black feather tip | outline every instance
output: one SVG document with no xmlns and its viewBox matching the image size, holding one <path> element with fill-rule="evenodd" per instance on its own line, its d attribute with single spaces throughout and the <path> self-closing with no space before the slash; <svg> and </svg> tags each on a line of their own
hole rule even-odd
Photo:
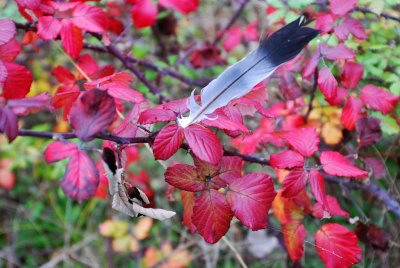
<svg viewBox="0 0 400 268">
<path fill-rule="evenodd" d="M 110 148 L 106 147 L 103 149 L 102 158 L 103 160 L 107 165 L 111 171 L 115 176 L 117 168 L 116 162 L 116 158 L 114 152 Z"/>
<path fill-rule="evenodd" d="M 309 23 L 303 17 L 299 17 L 299 18 L 292 22 L 275 32 L 264 40 L 261 45 L 261 51 L 267 54 L 267 58 L 274 65 L 278 66 L 285 62 L 290 60 L 297 56 L 306 45 L 319 34 L 318 30 L 313 29 L 303 26 Z"/>
</svg>

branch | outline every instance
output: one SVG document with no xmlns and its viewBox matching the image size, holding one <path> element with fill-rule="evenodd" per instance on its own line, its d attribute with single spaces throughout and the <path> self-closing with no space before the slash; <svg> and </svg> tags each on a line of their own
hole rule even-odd
<svg viewBox="0 0 400 268">
<path fill-rule="evenodd" d="M 313 108 L 313 103 L 315 96 L 317 88 L 318 82 L 318 74 L 319 76 L 318 68 L 316 68 L 314 72 L 314 80 L 309 102 L 307 111 L 305 117 L 304 116 L 306 123 L 308 120 L 308 118 Z"/>
<path fill-rule="evenodd" d="M 224 28 L 223 30 L 218 33 L 212 44 L 215 45 L 222 39 L 224 33 L 231 28 L 238 18 L 239 18 L 245 7 L 248 3 L 251 0 L 243 0 L 243 1 L 238 9 L 233 15 L 230 20 Z"/>
<path fill-rule="evenodd" d="M 19 129 L 18 136 L 28 136 L 32 137 L 45 138 L 57 140 L 64 140 L 77 138 L 76 134 L 72 132 L 64 132 L 62 133 L 56 132 L 36 131 L 24 129 Z M 149 143 L 153 140 L 157 132 L 155 132 L 146 137 L 125 138 L 106 133 L 100 133 L 95 136 L 95 138 L 103 140 L 107 140 L 115 142 L 121 144 L 130 144 Z"/>
<path fill-rule="evenodd" d="M 203 87 L 207 85 L 209 83 L 210 79 L 195 79 L 193 80 L 188 78 L 176 71 L 167 68 L 163 68 L 159 67 L 152 63 L 148 61 L 138 59 L 132 56 L 126 55 L 124 56 L 127 60 L 140 66 L 160 73 L 160 74 L 169 76 L 174 78 L 190 86 L 199 87 Z M 91 50 L 102 53 L 109 53 L 109 51 L 105 48 L 103 47 L 86 43 L 85 42 L 84 47 Z"/>
<path fill-rule="evenodd" d="M 375 14 L 373 15 L 384 17 L 386 19 L 394 20 L 398 22 L 400 22 L 400 17 L 396 17 L 386 13 L 382 13 L 378 14 L 369 9 L 365 7 L 356 7 L 355 6 L 354 11 L 358 11 L 364 13 Z"/>
<path fill-rule="evenodd" d="M 377 199 L 386 206 L 388 210 L 393 212 L 400 219 L 400 201 L 393 197 L 384 189 L 380 187 L 376 184 L 370 181 L 364 183 L 353 180 L 348 180 L 324 174 L 325 180 L 332 183 L 338 184 L 345 187 L 349 189 L 361 189 L 368 193 L 371 196 Z"/>
<path fill-rule="evenodd" d="M 127 59 L 127 55 L 124 54 L 120 51 L 114 46 L 113 45 L 109 45 L 105 47 L 109 52 L 121 61 L 124 65 L 127 68 L 134 73 L 137 78 L 148 87 L 151 92 L 157 97 L 158 97 L 161 102 L 161 103 L 165 103 L 167 101 L 165 97 L 161 95 L 161 94 L 158 89 L 158 88 L 148 81 L 143 73 L 134 65 Z"/>
<path fill-rule="evenodd" d="M 393 20 L 399 22 L 400 22 L 400 17 L 398 17 L 391 15 L 387 13 L 379 13 L 381 14 L 376 13 L 370 9 L 365 7 L 356 7 L 351 11 L 358 11 L 363 13 L 372 14 L 373 14 L 379 17 L 379 16 L 384 18 L 387 19 Z M 321 7 L 328 8 L 328 2 L 324 1 L 321 1 L 312 3 L 313 5 L 317 5 Z"/>
<path fill-rule="evenodd" d="M 359 183 L 353 180 L 347 180 L 325 174 L 325 179 L 330 182 L 343 186 L 349 189 L 362 189 L 370 195 L 376 198 L 398 217 L 400 218 L 400 202 L 393 197 L 384 189 L 372 182 L 366 183 Z M 151 144 L 158 132 L 152 132 L 146 137 L 142 137 L 128 138 L 120 137 L 106 133 L 101 133 L 96 135 L 95 138 L 99 139 L 112 141 L 121 144 L 138 144 L 147 143 Z M 70 139 L 77 138 L 73 132 L 66 132 L 62 133 L 52 132 L 43 132 L 24 129 L 19 129 L 19 136 L 27 136 L 43 138 L 58 139 Z M 250 163 L 257 163 L 263 165 L 269 165 L 269 160 L 257 157 L 251 155 L 241 154 L 237 152 L 224 149 L 224 156 L 237 156 Z M 188 144 L 182 144 L 180 148 L 187 150 L 189 149 Z"/>
</svg>

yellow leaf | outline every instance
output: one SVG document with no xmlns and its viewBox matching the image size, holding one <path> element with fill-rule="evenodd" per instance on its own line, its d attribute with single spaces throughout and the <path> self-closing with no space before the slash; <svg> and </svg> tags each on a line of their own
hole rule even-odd
<svg viewBox="0 0 400 268">
<path fill-rule="evenodd" d="M 126 235 L 128 231 L 128 225 L 126 222 L 115 220 L 106 220 L 106 221 L 99 225 L 99 230 L 100 234 L 106 237 L 111 237 L 116 238 L 121 237 Z"/>
<path fill-rule="evenodd" d="M 326 144 L 331 145 L 335 145 L 339 143 L 342 139 L 343 137 L 341 127 L 340 129 L 339 125 L 335 125 L 330 123 L 325 123 L 327 124 L 324 124 L 321 131 L 321 135 Z"/>
<path fill-rule="evenodd" d="M 151 267 L 157 264 L 159 259 L 159 251 L 156 249 L 152 247 L 150 247 L 146 249 L 143 261 L 145 267 Z"/>
<path fill-rule="evenodd" d="M 130 251 L 135 253 L 139 251 L 140 249 L 138 241 L 134 238 L 131 238 L 129 245 L 129 249 Z"/>
<path fill-rule="evenodd" d="M 142 240 L 148 237 L 150 232 L 150 230 L 153 224 L 153 219 L 149 217 L 143 217 L 139 219 L 137 224 L 135 225 L 134 232 L 135 239 Z"/>
<path fill-rule="evenodd" d="M 131 243 L 132 237 L 128 236 L 122 236 L 124 237 L 120 237 L 113 239 L 112 243 L 112 247 L 114 251 L 119 252 L 124 252 L 130 249 L 130 245 Z"/>
</svg>

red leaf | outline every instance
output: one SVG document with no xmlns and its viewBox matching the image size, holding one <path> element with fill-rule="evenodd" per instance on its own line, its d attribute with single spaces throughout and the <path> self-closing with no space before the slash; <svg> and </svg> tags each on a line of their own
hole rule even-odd
<svg viewBox="0 0 400 268">
<path fill-rule="evenodd" d="M 1 107 L 0 105 L 0 132 L 5 133 L 9 141 L 10 142 L 14 140 L 17 137 L 18 133 L 18 119 L 14 112 L 8 107 L 6 106 Z"/>
<path fill-rule="evenodd" d="M 335 27 L 335 33 L 337 37 L 341 40 L 345 40 L 348 38 L 349 34 L 351 34 L 358 39 L 363 40 L 367 39 L 367 36 L 364 27 L 360 21 L 352 18 L 350 17 L 346 17 L 344 21 L 338 26 Z"/>
<path fill-rule="evenodd" d="M 96 165 L 96 167 L 100 176 L 99 179 L 99 184 L 96 191 L 95 195 L 93 197 L 101 199 L 107 199 L 109 190 L 109 185 L 107 177 L 106 178 L 104 168 L 101 162 L 100 160 Z"/>
<path fill-rule="evenodd" d="M 4 83 L 6 80 L 8 76 L 8 72 L 6 67 L 2 61 L 0 59 L 0 88 L 3 88 Z"/>
<path fill-rule="evenodd" d="M 15 60 L 21 49 L 21 47 L 19 43 L 14 39 L 9 42 L 5 44 L 0 46 L 0 61 L 7 62 L 11 62 Z"/>
<path fill-rule="evenodd" d="M 67 86 L 65 87 L 63 86 L 59 87 L 56 93 L 53 98 L 53 105 L 56 109 L 60 108 L 64 109 L 63 116 L 64 120 L 67 120 L 69 116 L 70 112 L 70 111 L 76 100 L 83 92 L 79 91 L 79 86 L 75 85 L 71 87 Z"/>
<path fill-rule="evenodd" d="M 289 100 L 295 100 L 303 95 L 300 87 L 298 83 L 297 82 L 296 78 L 292 72 L 284 72 L 281 76 L 279 82 L 279 87 L 280 91 L 283 96 L 284 100 L 288 101 Z"/>
<path fill-rule="evenodd" d="M 343 86 L 349 89 L 354 88 L 357 86 L 363 75 L 364 69 L 363 65 L 352 62 L 346 62 L 343 72 L 341 75 L 341 82 Z"/>
<path fill-rule="evenodd" d="M 157 135 L 154 141 L 153 146 L 153 151 L 155 159 L 166 160 L 170 158 L 180 147 L 183 141 L 183 129 L 175 124 L 171 124 L 161 129 L 161 130 Z"/>
<path fill-rule="evenodd" d="M 358 134 L 358 136 L 359 148 L 366 147 L 371 145 L 378 141 L 382 135 L 382 133 L 380 125 L 380 120 L 376 118 L 372 117 L 368 117 L 370 118 L 363 118 L 359 119 L 356 123 L 356 130 Z"/>
<path fill-rule="evenodd" d="M 363 242 L 367 244 L 367 247 L 371 247 L 375 250 L 380 250 L 377 252 L 381 253 L 386 252 L 389 250 L 390 246 L 390 235 L 381 228 L 373 224 L 369 224 L 367 225 L 359 221 L 354 231 L 358 238 Z"/>
<path fill-rule="evenodd" d="M 118 84 L 111 83 L 107 85 L 107 91 L 110 96 L 123 100 L 128 101 L 135 103 L 139 103 L 143 101 L 144 100 L 143 95 L 135 90 L 125 86 L 122 86 Z"/>
<path fill-rule="evenodd" d="M 304 242 L 306 235 L 306 231 L 304 225 L 299 221 L 292 221 L 290 222 L 282 225 L 282 229 L 285 245 L 290 257 L 290 258 L 293 262 L 300 261 L 303 254 L 304 246 Z"/>
<path fill-rule="evenodd" d="M 26 68 L 24 66 L 12 63 L 5 63 L 6 69 L 7 67 L 8 77 L 4 83 L 3 90 L 3 94 L 4 98 L 9 99 L 15 99 L 24 98 L 29 92 L 32 81 L 32 75 L 30 71 Z"/>
<path fill-rule="evenodd" d="M 366 164 L 366 168 L 371 170 L 372 172 L 372 177 L 376 178 L 374 179 L 379 179 L 385 177 L 387 174 L 385 165 L 382 159 L 374 157 L 367 157 L 366 159 L 365 157 L 364 163 Z"/>
<path fill-rule="evenodd" d="M 159 122 L 167 122 L 171 121 L 176 120 L 177 116 L 175 112 L 170 110 L 158 108 L 151 108 L 153 109 L 148 109 L 141 112 L 138 121 L 138 123 L 145 124 L 153 124 Z"/>
<path fill-rule="evenodd" d="M 153 0 L 138 0 L 133 6 L 131 10 L 131 17 L 135 26 L 138 28 L 142 28 L 146 27 L 151 26 L 154 24 L 157 19 L 158 12 L 157 7 L 152 1 Z"/>
<path fill-rule="evenodd" d="M 326 195 L 326 205 L 324 205 L 320 203 L 315 203 L 313 208 L 313 212 L 312 213 L 314 217 L 321 218 L 329 218 L 332 216 L 340 216 L 348 218 L 349 217 L 349 213 L 343 210 L 340 206 L 336 198 L 332 196 Z"/>
<path fill-rule="evenodd" d="M 244 40 L 249 41 L 255 41 L 259 40 L 259 34 L 257 28 L 259 22 L 260 21 L 256 20 L 255 21 L 251 23 L 244 28 L 242 33 Z"/>
<path fill-rule="evenodd" d="M 107 89 L 111 87 L 110 84 L 113 86 L 116 84 L 120 86 L 123 86 L 128 87 L 129 85 L 133 80 L 132 76 L 128 73 L 124 72 L 119 72 L 110 75 L 93 80 L 84 84 L 85 89 L 99 88 L 103 89 Z"/>
<path fill-rule="evenodd" d="M 345 89 L 341 87 L 338 87 L 337 90 L 337 94 L 335 98 L 330 99 L 326 99 L 326 100 L 329 104 L 333 106 L 337 106 L 341 105 L 343 101 L 348 94 L 348 91 Z"/>
<path fill-rule="evenodd" d="M 227 64 L 226 60 L 224 60 L 221 56 L 221 52 L 216 46 L 208 44 L 207 42 L 204 46 L 197 49 L 194 49 L 189 56 L 189 60 L 195 69 L 196 68 L 208 68 L 217 65 L 223 65 Z"/>
<path fill-rule="evenodd" d="M 63 66 L 57 66 L 57 67 L 53 69 L 51 73 L 55 76 L 60 83 L 69 84 L 69 83 L 73 83 L 75 82 L 75 78 L 73 74 L 72 74 L 70 70 Z"/>
<path fill-rule="evenodd" d="M 92 32 L 100 33 L 105 31 L 107 27 L 107 16 L 101 8 L 89 5 L 81 3 L 75 7 L 72 14 L 74 16 L 71 20 L 75 26 L 76 26 L 87 31 Z"/>
<path fill-rule="evenodd" d="M 62 181 L 61 186 L 67 196 L 80 201 L 87 199 L 95 195 L 99 182 L 99 177 L 98 172 L 94 163 L 87 155 L 85 152 L 78 150 L 71 158 L 68 164 Z"/>
<path fill-rule="evenodd" d="M 300 167 L 304 165 L 304 157 L 300 154 L 294 151 L 290 150 L 275 154 L 271 154 L 270 159 L 270 164 L 272 167 L 284 169 L 285 168 L 289 168 Z"/>
<path fill-rule="evenodd" d="M 315 127 L 310 127 L 306 128 L 303 128 L 290 131 L 282 136 L 289 144 L 295 150 L 305 157 L 309 157 L 313 155 L 318 149 L 319 142 L 320 142 L 318 134 Z"/>
<path fill-rule="evenodd" d="M 193 213 L 192 220 L 198 231 L 200 235 L 204 238 L 206 242 L 214 244 L 228 231 L 233 214 L 226 200 L 224 195 L 215 190 L 211 189 L 211 190 L 206 191 L 198 197 L 196 197 L 195 204 L 193 208 Z"/>
<path fill-rule="evenodd" d="M 71 109 L 70 116 L 70 122 L 74 129 L 75 134 L 83 141 L 88 141 L 94 138 L 96 134 L 105 130 L 106 130 L 113 121 L 116 111 L 114 99 L 105 92 L 97 89 L 95 89 L 84 92 L 74 104 Z"/>
<path fill-rule="evenodd" d="M 356 122 L 361 116 L 360 112 L 364 105 L 362 101 L 355 97 L 351 96 L 349 96 L 343 109 L 341 117 L 341 124 L 342 122 L 344 128 L 351 131 L 354 130 Z"/>
<path fill-rule="evenodd" d="M 201 178 L 198 173 L 196 168 L 192 166 L 185 164 L 176 164 L 167 168 L 167 169 L 164 175 L 165 177 L 165 181 L 169 184 L 181 190 L 193 192 L 202 191 L 205 189 L 206 183 Z"/>
<path fill-rule="evenodd" d="M 180 12 L 186 15 L 189 13 L 197 10 L 199 4 L 199 0 L 159 0 L 159 4 L 167 8 L 171 8 Z"/>
<path fill-rule="evenodd" d="M 319 14 L 316 20 L 315 30 L 316 29 L 317 29 L 321 31 L 321 34 L 325 34 L 332 30 L 334 25 L 335 20 L 335 16 L 333 14 L 329 13 L 321 13 L 323 14 Z"/>
<path fill-rule="evenodd" d="M 13 162 L 13 160 L 9 158 L 2 158 L 4 159 L 0 159 L 0 187 L 6 190 L 9 190 L 13 189 L 16 181 L 16 179 L 15 175 L 11 169 L 11 165 Z"/>
<path fill-rule="evenodd" d="M 315 70 L 317 67 L 319 63 L 322 56 L 321 55 L 319 51 L 315 51 L 317 52 L 314 52 L 308 61 L 303 71 L 302 76 L 304 78 L 306 78 L 313 74 L 314 74 Z"/>
<path fill-rule="evenodd" d="M 338 84 L 335 78 L 332 74 L 329 68 L 325 66 L 320 70 L 319 71 L 318 82 L 318 86 L 321 91 L 327 100 L 328 99 L 333 99 L 337 96 L 337 92 Z"/>
<path fill-rule="evenodd" d="M 267 217 L 269 209 L 271 208 L 272 202 L 276 194 L 274 190 L 272 178 L 265 174 L 261 173 L 251 173 L 235 180 L 229 185 L 229 189 L 226 198 L 235 216 L 246 226 L 254 230 L 266 228 L 267 224 Z"/>
<path fill-rule="evenodd" d="M 40 94 L 33 97 L 18 99 L 14 99 L 10 100 L 7 102 L 7 106 L 11 108 L 14 113 L 18 115 L 26 115 L 31 112 L 34 112 L 39 110 L 46 109 L 52 111 L 53 107 L 50 102 L 51 102 L 51 96 L 46 92 L 41 94 Z"/>
<path fill-rule="evenodd" d="M 59 161 L 63 159 L 72 157 L 73 156 L 77 153 L 78 149 L 77 145 L 74 143 L 66 141 L 56 141 L 48 145 L 48 146 L 45 151 L 44 154 L 45 159 L 47 163 L 51 163 Z"/>
<path fill-rule="evenodd" d="M 362 179 L 368 177 L 368 172 L 362 170 L 352 165 L 352 163 L 342 155 L 340 153 L 333 151 L 326 151 L 321 153 L 320 160 L 324 171 L 331 175 L 338 176 L 356 178 Z"/>
<path fill-rule="evenodd" d="M 218 119 L 214 120 L 210 120 L 206 119 L 201 122 L 206 126 L 210 126 L 219 128 L 225 130 L 232 131 L 245 132 L 245 133 L 249 131 L 246 126 L 243 125 L 243 118 L 238 108 L 230 106 L 226 106 L 217 110 L 209 116 L 212 118 L 215 117 Z"/>
<path fill-rule="evenodd" d="M 350 267 L 360 261 L 362 256 L 361 248 L 358 244 L 358 240 L 355 234 L 342 225 L 335 223 L 329 223 L 322 226 L 317 232 L 315 236 L 315 246 L 317 251 L 323 262 L 327 268 L 334 268 L 341 267 L 345 268 Z"/>
<path fill-rule="evenodd" d="M 83 36 L 82 32 L 78 27 L 74 26 L 70 20 L 63 20 L 62 23 L 61 33 L 61 37 L 62 45 L 68 54 L 73 58 L 77 58 L 79 55 L 82 49 L 83 45 Z"/>
<path fill-rule="evenodd" d="M 242 36 L 242 32 L 241 31 L 240 26 L 237 25 L 231 28 L 225 33 L 226 37 L 223 42 L 223 46 L 226 51 L 228 52 L 232 50 L 238 45 L 240 44 Z"/>
<path fill-rule="evenodd" d="M 223 149 L 221 144 L 217 136 L 209 129 L 197 124 L 188 126 L 184 131 L 184 135 L 187 142 L 192 151 L 197 157 L 206 162 L 214 164 L 218 164 L 222 157 L 223 153 Z"/>
<path fill-rule="evenodd" d="M 193 209 L 195 202 L 195 194 L 192 192 L 181 191 L 181 196 L 182 204 L 184 209 L 183 214 L 183 223 L 193 234 L 196 230 L 196 228 L 192 221 Z"/>
<path fill-rule="evenodd" d="M 357 5 L 358 0 L 331 0 L 330 2 L 330 6 L 331 12 L 337 15 L 341 16 L 345 15 Z"/>
<path fill-rule="evenodd" d="M 59 34 L 61 30 L 62 26 L 61 22 L 56 18 L 52 16 L 43 16 L 38 18 L 38 30 L 37 35 L 38 33 L 39 37 L 45 40 L 52 40 L 56 39 Z"/>
<path fill-rule="evenodd" d="M 309 173 L 302 168 L 297 168 L 292 170 L 291 170 L 289 174 L 286 176 L 283 184 L 282 193 L 282 197 L 289 198 L 295 197 L 296 196 L 303 190 L 304 190 L 309 177 Z"/>
<path fill-rule="evenodd" d="M 390 113 L 396 106 L 400 99 L 400 97 L 395 95 L 384 89 L 373 85 L 367 85 L 362 88 L 360 97 L 362 101 L 369 105 L 372 109 L 377 110 L 384 114 Z"/>
<path fill-rule="evenodd" d="M 353 59 L 355 56 L 354 52 L 350 49 L 344 44 L 340 44 L 336 46 L 332 47 L 329 46 L 325 44 L 321 44 L 320 47 L 320 51 L 323 56 L 330 60 L 350 59 Z"/>
<path fill-rule="evenodd" d="M 311 170 L 309 173 L 309 181 L 311 189 L 311 191 L 316 201 L 322 205 L 324 207 L 328 206 L 327 205 L 326 194 L 325 187 L 324 178 L 321 174 L 321 173 L 316 170 Z"/>
<path fill-rule="evenodd" d="M 147 102 L 144 102 L 134 105 L 129 114 L 125 116 L 124 120 L 120 123 L 120 125 L 113 130 L 113 133 L 120 136 L 125 137 L 132 137 L 130 138 L 136 137 L 137 132 L 138 128 L 138 124 L 139 115 L 143 110 L 148 109 L 148 104 Z"/>
<path fill-rule="evenodd" d="M 96 61 L 88 54 L 84 54 L 80 56 L 77 63 L 80 68 L 89 76 L 91 77 L 92 76 L 96 73 L 95 72 L 99 70 L 99 67 Z"/>
<path fill-rule="evenodd" d="M 232 156 L 224 156 L 221 161 L 218 173 L 223 173 L 227 172 L 234 173 L 238 176 L 240 176 L 241 175 L 244 163 L 242 159 L 240 157 Z"/>
<path fill-rule="evenodd" d="M 15 37 L 16 33 L 16 27 L 13 21 L 8 19 L 0 19 L 0 46 L 1 46 L 9 42 Z"/>
</svg>

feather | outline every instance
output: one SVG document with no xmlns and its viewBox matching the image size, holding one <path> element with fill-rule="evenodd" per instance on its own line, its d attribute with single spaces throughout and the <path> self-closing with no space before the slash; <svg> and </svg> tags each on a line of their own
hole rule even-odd
<svg viewBox="0 0 400 268">
<path fill-rule="evenodd" d="M 205 119 L 210 119 L 207 115 L 211 114 L 217 109 L 226 105 L 232 100 L 241 97 L 250 91 L 256 85 L 265 79 L 273 73 L 277 67 L 297 56 L 304 47 L 314 38 L 318 35 L 319 31 L 307 27 L 303 27 L 307 22 L 301 17 L 285 26 L 262 41 L 258 48 L 237 63 L 231 66 L 201 90 L 201 106 L 195 100 L 193 90 L 188 102 L 189 116 L 177 118 L 179 125 L 184 128 L 194 123 L 200 122 Z"/>
</svg>

